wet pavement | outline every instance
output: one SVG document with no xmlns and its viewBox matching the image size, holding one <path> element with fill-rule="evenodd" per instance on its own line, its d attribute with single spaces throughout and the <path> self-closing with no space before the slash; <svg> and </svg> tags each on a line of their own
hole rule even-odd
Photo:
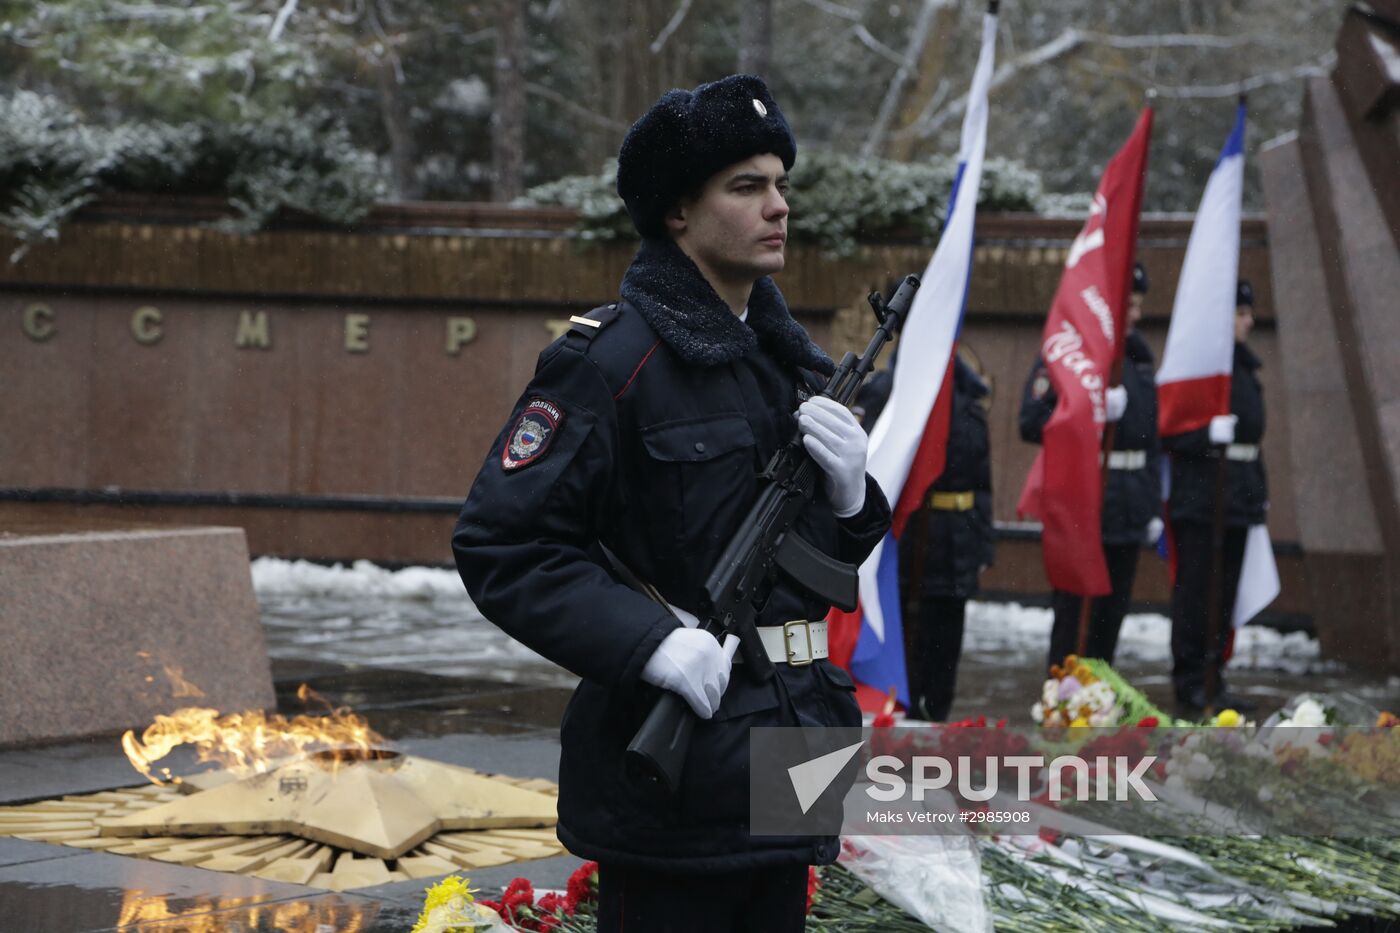
<svg viewBox="0 0 1400 933">
<path fill-rule="evenodd" d="M 411 598 L 401 594 L 259 593 L 281 713 L 306 712 L 295 692 L 304 682 L 334 706 L 350 706 L 405 752 L 508 775 L 557 779 L 559 722 L 575 678 L 508 639 L 445 585 Z M 99 931 L 283 933 L 406 933 L 416 919 L 430 878 L 400 882 L 343 894 L 80 849 L 0 837 L 0 933 L 95 933 Z M 1024 724 L 1040 688 L 1050 618 L 1045 610 L 979 602 L 971 606 L 954 718 L 980 714 Z M 1368 675 L 1316 658 L 1316 645 L 1303 637 L 1247 633 L 1230 686 L 1260 703 L 1260 718 L 1303 690 L 1349 693 L 1376 707 L 1400 707 L 1400 679 Z M 0 803 L 17 803 L 141 783 L 112 736 L 34 748 L 0 750 Z M 1159 704 L 1170 700 L 1164 619 L 1146 614 L 1128 618 L 1118 667 Z M 473 886 L 494 893 L 519 874 L 540 889 L 562 888 L 579 859 L 560 857 L 472 871 Z"/>
<path fill-rule="evenodd" d="M 462 717 L 505 730 L 525 716 L 548 718 L 553 697 L 566 697 L 576 679 L 512 640 L 482 617 L 461 593 L 454 574 L 417 568 L 420 573 L 444 573 L 446 577 L 415 599 L 400 595 L 260 594 L 272 657 L 370 665 L 385 669 L 382 691 L 404 694 L 398 722 L 405 734 L 440 734 L 457 728 Z M 953 718 L 983 715 L 1028 724 L 1030 706 L 1039 696 L 1045 669 L 1051 616 L 1048 609 L 1014 603 L 970 602 Z M 1400 708 L 1400 677 L 1370 674 L 1319 657 L 1317 643 L 1304 632 L 1284 633 L 1249 625 L 1241 630 L 1227 679 L 1231 688 L 1259 705 L 1260 719 L 1304 691 L 1347 694 L 1377 708 Z M 1125 620 L 1118 651 L 1118 669 L 1153 701 L 1171 711 L 1169 620 L 1157 613 L 1134 613 Z M 448 686 L 427 674 L 466 684 L 483 677 L 538 691 L 511 693 L 509 688 L 473 697 L 464 707 L 456 707 Z M 344 702 L 358 706 L 358 698 L 347 694 Z"/>
</svg>

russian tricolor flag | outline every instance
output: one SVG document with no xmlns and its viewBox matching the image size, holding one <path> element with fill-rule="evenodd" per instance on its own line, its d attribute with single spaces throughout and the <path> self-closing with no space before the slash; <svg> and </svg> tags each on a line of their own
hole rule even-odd
<svg viewBox="0 0 1400 933">
<path fill-rule="evenodd" d="M 1241 101 L 1236 120 L 1205 189 L 1190 236 L 1177 289 L 1162 364 L 1156 376 L 1159 400 L 1159 433 L 1164 436 L 1186 433 L 1206 426 L 1214 416 L 1229 414 L 1234 348 L 1234 303 L 1239 263 L 1246 107 Z M 1280 583 L 1266 524 L 1250 528 L 1233 615 L 1233 626 L 1242 626 L 1265 607 L 1280 593 Z M 1169 494 L 1169 483 L 1162 484 L 1164 497 Z"/>
<path fill-rule="evenodd" d="M 944 468 L 951 406 L 953 356 L 965 308 L 973 249 L 975 212 L 985 151 L 988 116 L 988 93 L 994 65 L 997 17 L 991 13 L 984 15 L 979 57 L 970 87 L 962 131 L 958 167 L 944 229 L 903 328 L 890 398 L 871 432 L 867 469 L 894 505 L 893 527 L 860 569 L 860 608 L 854 613 L 832 612 L 833 660 L 847 668 L 862 686 L 863 705 L 868 707 L 890 690 L 907 709 L 909 702 L 898 581 L 898 541 L 910 517 Z"/>
</svg>

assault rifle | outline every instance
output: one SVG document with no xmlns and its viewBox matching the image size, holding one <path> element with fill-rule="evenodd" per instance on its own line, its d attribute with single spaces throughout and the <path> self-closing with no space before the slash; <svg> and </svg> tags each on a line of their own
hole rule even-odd
<svg viewBox="0 0 1400 933">
<path fill-rule="evenodd" d="M 800 433 L 775 454 L 759 478 L 768 482 L 709 574 L 701 598 L 700 627 L 721 639 L 727 634 L 737 635 L 749 675 L 765 681 L 775 673 L 755 627 L 755 618 L 770 598 L 780 570 L 821 600 L 851 612 L 858 603 L 858 568 L 826 555 L 791 530 L 804 507 L 812 500 L 821 471 L 804 448 Z M 696 718 L 688 704 L 676 693 L 664 690 L 626 750 L 626 766 L 631 778 L 673 794 L 679 784 Z M 848 407 L 886 342 L 897 335 L 921 282 L 915 275 L 905 277 L 887 304 L 877 292 L 868 296 L 879 325 L 862 356 L 847 352 L 821 393 Z"/>
</svg>

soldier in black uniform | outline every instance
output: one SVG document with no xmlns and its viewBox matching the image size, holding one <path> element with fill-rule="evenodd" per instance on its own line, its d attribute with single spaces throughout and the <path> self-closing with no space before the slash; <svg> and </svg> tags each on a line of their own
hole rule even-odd
<svg viewBox="0 0 1400 933">
<path fill-rule="evenodd" d="M 783 269 L 788 210 L 784 196 L 796 146 L 787 122 L 761 79 L 733 76 L 695 89 L 669 91 L 631 128 L 619 152 L 618 189 L 643 240 L 621 284 L 621 300 L 575 318 L 573 329 L 542 352 L 534 375 L 485 460 L 457 523 L 452 545 L 465 586 L 484 615 L 529 647 L 582 678 L 562 718 L 558 836 L 573 853 L 600 862 L 600 931 L 797 931 L 804 927 L 807 866 L 836 860 L 836 837 L 754 837 L 749 830 L 749 727 L 860 725 L 852 680 L 826 659 L 825 604 L 794 584 L 780 583 L 756 621 L 777 674 L 765 680 L 746 672 L 712 635 L 694 628 L 704 579 L 759 492 L 761 467 L 798 432 L 825 477 L 818 495 L 798 519 L 797 532 L 829 555 L 859 565 L 889 528 L 890 506 L 865 471 L 865 435 L 849 410 L 815 393 L 834 366 L 791 315 L 770 275 Z M 680 786 L 668 800 L 645 794 L 624 776 L 623 752 L 663 689 L 680 694 L 699 717 Z M 661 603 L 623 585 L 623 568 L 655 591 Z"/>
<path fill-rule="evenodd" d="M 1177 563 L 1172 599 L 1173 682 L 1177 703 L 1189 716 L 1206 707 L 1205 682 L 1210 664 L 1220 672 L 1232 629 L 1232 618 L 1249 527 L 1264 522 L 1268 504 L 1267 482 L 1260 444 L 1266 427 L 1262 385 L 1257 374 L 1262 362 L 1245 343 L 1253 325 L 1253 291 L 1248 281 L 1240 280 L 1237 286 L 1234 353 L 1231 380 L 1230 414 L 1215 417 L 1208 425 L 1188 433 L 1163 437 L 1163 448 L 1171 454 L 1169 510 Z M 1217 645 L 1209 646 L 1207 635 L 1212 587 L 1212 532 L 1216 481 L 1220 456 L 1226 459 L 1224 558 Z M 1223 676 L 1219 677 L 1215 707 L 1249 711 L 1254 703 L 1226 691 Z"/>
<path fill-rule="evenodd" d="M 1136 262 L 1128 311 L 1121 385 L 1107 390 L 1106 401 L 1109 421 L 1116 421 L 1102 512 L 1101 535 L 1112 592 L 1093 600 L 1085 655 L 1113 662 L 1122 621 L 1129 607 L 1139 557 L 1143 544 L 1156 542 L 1162 531 L 1157 406 L 1153 354 L 1136 327 L 1141 317 L 1142 300 L 1149 287 L 1145 267 Z M 1043 361 L 1038 359 L 1026 383 L 1019 418 L 1022 439 L 1040 444 L 1043 428 L 1055 409 L 1056 396 Z M 1057 664 L 1076 651 L 1082 596 L 1057 590 L 1052 597 L 1054 620 L 1048 658 L 1051 665 Z"/>
<path fill-rule="evenodd" d="M 966 601 L 977 594 L 979 573 L 994 561 L 990 451 L 986 406 L 990 388 L 960 356 L 955 358 L 950 422 L 945 469 L 926 494 L 923 506 L 913 513 L 900 540 L 900 586 L 912 717 L 932 721 L 946 721 L 953 702 L 965 624 Z M 858 396 L 856 409 L 863 409 L 863 423 L 869 432 L 885 405 L 892 385 L 892 372 L 886 368 L 873 376 Z"/>
</svg>

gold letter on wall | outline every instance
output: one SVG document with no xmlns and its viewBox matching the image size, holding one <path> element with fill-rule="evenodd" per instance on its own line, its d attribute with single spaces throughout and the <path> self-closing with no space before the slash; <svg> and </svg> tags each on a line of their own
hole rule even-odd
<svg viewBox="0 0 1400 933">
<path fill-rule="evenodd" d="M 458 355 L 462 346 L 472 341 L 476 337 L 477 327 L 474 320 L 469 317 L 452 317 L 447 320 L 447 333 L 446 350 L 451 355 Z"/>
<path fill-rule="evenodd" d="M 152 345 L 160 341 L 163 335 L 160 325 L 162 320 L 161 312 L 157 308 L 150 306 L 143 306 L 134 312 L 131 321 L 131 328 L 134 338 L 143 345 Z"/>
<path fill-rule="evenodd" d="M 236 348 L 253 348 L 268 349 L 271 344 L 268 317 L 265 311 L 252 312 L 245 310 L 240 313 L 236 339 Z"/>
<path fill-rule="evenodd" d="M 25 308 L 23 315 L 23 331 L 31 339 L 37 342 L 41 342 L 50 338 L 56 332 L 53 324 L 54 314 L 51 308 L 43 304 L 34 304 Z"/>
<path fill-rule="evenodd" d="M 348 352 L 357 353 L 367 352 L 369 348 L 368 338 L 370 319 L 368 314 L 355 313 L 345 315 L 345 347 Z"/>
</svg>

